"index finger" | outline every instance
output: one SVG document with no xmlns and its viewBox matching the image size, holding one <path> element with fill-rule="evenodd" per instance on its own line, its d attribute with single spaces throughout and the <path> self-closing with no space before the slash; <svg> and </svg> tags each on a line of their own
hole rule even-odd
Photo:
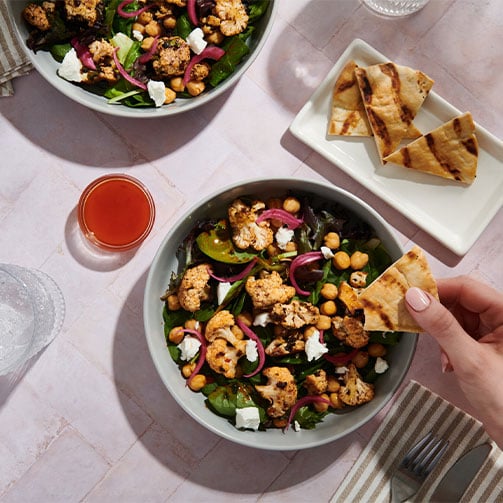
<svg viewBox="0 0 503 503">
<path fill-rule="evenodd" d="M 461 276 L 452 278 L 440 279 L 437 282 L 439 296 L 441 303 L 447 307 L 452 307 L 458 305 L 471 312 L 478 314 L 485 325 L 493 329 L 499 326 L 503 325 L 503 293 L 486 284 L 467 276 Z"/>
</svg>

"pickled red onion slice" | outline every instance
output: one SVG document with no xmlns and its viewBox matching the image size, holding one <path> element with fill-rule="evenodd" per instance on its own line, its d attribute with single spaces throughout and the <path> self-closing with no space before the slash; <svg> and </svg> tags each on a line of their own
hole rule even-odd
<svg viewBox="0 0 503 503">
<path fill-rule="evenodd" d="M 331 363 L 335 366 L 345 365 L 347 363 L 352 360 L 354 356 L 358 353 L 359 349 L 355 349 L 350 352 L 346 354 L 334 355 L 324 354 L 323 357 L 325 359 Z"/>
<path fill-rule="evenodd" d="M 157 49 L 159 36 L 157 35 L 156 35 L 153 40 L 151 45 L 148 51 L 141 55 L 138 59 L 139 63 L 144 64 L 148 62 L 153 56 Z"/>
<path fill-rule="evenodd" d="M 310 292 L 300 288 L 295 278 L 295 272 L 297 268 L 324 258 L 322 253 L 317 251 L 304 253 L 298 256 L 293 260 L 290 266 L 289 277 L 291 283 L 294 287 L 298 295 L 308 296 Z"/>
<path fill-rule="evenodd" d="M 261 371 L 265 363 L 265 351 L 262 342 L 258 336 L 247 326 L 237 317 L 237 324 L 247 337 L 248 336 L 251 340 L 256 341 L 259 360 L 258 364 L 255 370 L 251 373 L 243 376 L 247 378 L 255 375 Z"/>
<path fill-rule="evenodd" d="M 183 79 L 183 84 L 186 85 L 190 81 L 190 77 L 191 71 L 194 65 L 203 60 L 208 59 L 218 60 L 226 53 L 223 49 L 217 46 L 207 46 L 200 54 L 193 56 L 188 65 L 185 71 Z"/>
<path fill-rule="evenodd" d="M 287 228 L 292 230 L 300 226 L 304 221 L 295 217 L 287 211 L 282 209 L 270 209 L 265 211 L 256 219 L 256 223 L 258 224 L 265 220 L 270 219 L 275 219 L 280 221 L 287 225 Z"/>
<path fill-rule="evenodd" d="M 196 12 L 196 0 L 187 0 L 187 11 L 190 22 L 195 26 L 199 25 L 198 24 L 198 18 Z"/>
<path fill-rule="evenodd" d="M 124 78 L 132 84 L 144 90 L 147 90 L 147 86 L 127 73 L 125 69 L 122 66 L 117 57 L 118 46 L 113 50 L 113 55 L 114 61 L 119 72 L 123 78 Z"/>
<path fill-rule="evenodd" d="M 118 6 L 117 8 L 117 12 L 121 17 L 126 18 L 130 18 L 135 17 L 139 15 L 143 12 L 153 7 L 153 5 L 147 5 L 135 11 L 124 11 L 124 8 L 128 5 L 134 2 L 134 0 L 123 0 Z"/>
<path fill-rule="evenodd" d="M 302 407 L 311 403 L 324 403 L 330 405 L 330 401 L 323 397 L 319 395 L 309 395 L 299 399 L 292 407 L 289 415 L 288 422 L 285 428 L 286 431 L 293 420 L 298 410 Z"/>
<path fill-rule="evenodd" d="M 258 259 L 254 258 L 241 272 L 235 275 L 226 278 L 217 276 L 212 272 L 210 268 L 207 269 L 211 277 L 220 282 L 224 282 L 231 283 L 241 280 L 243 278 L 252 270 Z"/>
</svg>

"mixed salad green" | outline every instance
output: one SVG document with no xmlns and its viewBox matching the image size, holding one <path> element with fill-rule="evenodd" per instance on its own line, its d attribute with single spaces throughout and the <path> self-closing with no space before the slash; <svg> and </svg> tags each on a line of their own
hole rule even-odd
<svg viewBox="0 0 503 503">
<path fill-rule="evenodd" d="M 373 399 L 375 381 L 388 367 L 386 355 L 389 347 L 399 341 L 401 333 L 366 332 L 363 328 L 363 311 L 358 304 L 358 291 L 370 283 L 393 262 L 372 227 L 338 204 L 329 204 L 309 195 L 281 195 L 265 200 L 254 197 L 242 197 L 231 202 L 221 219 L 198 222 L 180 246 L 177 255 L 180 270 L 173 272 L 165 295 L 163 315 L 167 347 L 191 390 L 204 394 L 207 405 L 213 412 L 226 418 L 239 429 L 263 430 L 269 428 L 314 428 L 327 414 L 350 410 Z"/>
<path fill-rule="evenodd" d="M 269 8 L 270 0 L 31 0 L 23 10 L 23 18 L 29 29 L 28 46 L 33 51 L 48 51 L 60 64 L 57 72 L 59 76 L 89 91 L 106 97 L 108 102 L 134 107 L 160 107 L 181 98 L 193 98 L 218 85 L 235 72 L 238 65 L 250 52 L 250 41 L 257 22 Z"/>
</svg>

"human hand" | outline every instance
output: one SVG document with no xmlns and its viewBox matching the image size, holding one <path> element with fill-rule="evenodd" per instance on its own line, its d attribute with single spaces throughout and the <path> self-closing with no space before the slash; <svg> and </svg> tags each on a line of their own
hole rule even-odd
<svg viewBox="0 0 503 503">
<path fill-rule="evenodd" d="M 460 387 L 470 402 L 477 410 L 486 430 L 499 446 L 503 448 L 503 364 L 503 294 L 469 276 L 437 280 L 440 302 L 430 295 L 417 288 L 410 288 L 406 294 L 406 305 L 411 315 L 422 328 L 437 340 L 442 350 L 444 371 L 452 370 L 457 378 Z"/>
</svg>

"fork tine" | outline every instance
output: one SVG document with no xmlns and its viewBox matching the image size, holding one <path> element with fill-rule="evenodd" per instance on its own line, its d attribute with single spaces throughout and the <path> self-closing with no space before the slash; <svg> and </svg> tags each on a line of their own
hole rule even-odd
<svg viewBox="0 0 503 503">
<path fill-rule="evenodd" d="M 426 434 L 423 438 L 408 451 L 402 461 L 401 465 L 408 465 L 412 459 L 415 459 L 417 454 L 422 451 L 425 446 L 431 439 L 433 435 L 431 431 Z"/>
<path fill-rule="evenodd" d="M 426 477 L 438 462 L 448 446 L 448 442 L 435 436 L 430 432 L 418 443 L 416 447 L 411 450 L 404 459 L 403 465 L 420 477 Z"/>
<path fill-rule="evenodd" d="M 449 442 L 442 439 L 437 439 L 437 443 L 423 460 L 419 466 L 418 464 L 416 471 L 420 476 L 425 477 L 431 472 L 438 462 L 444 453 L 448 446 Z"/>
</svg>

